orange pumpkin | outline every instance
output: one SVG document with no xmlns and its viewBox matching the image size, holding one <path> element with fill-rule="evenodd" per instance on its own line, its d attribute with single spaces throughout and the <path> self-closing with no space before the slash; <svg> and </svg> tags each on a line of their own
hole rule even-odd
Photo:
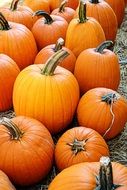
<svg viewBox="0 0 127 190">
<path fill-rule="evenodd" d="M 77 59 L 75 66 L 75 69 L 74 74 L 77 79 L 78 82 L 80 87 L 81 94 L 83 94 L 87 91 L 93 88 L 98 87 L 103 87 L 110 88 L 114 90 L 117 90 L 118 87 L 120 82 L 120 70 L 118 57 L 115 53 L 110 50 L 106 49 L 113 45 L 112 41 L 105 41 L 96 48 L 91 48 L 87 49 L 82 52 L 81 53 Z"/>
<path fill-rule="evenodd" d="M 0 52 L 5 54 L 12 58 L 17 64 L 18 65 L 20 69 L 22 69 L 27 66 L 33 63 L 34 60 L 37 53 L 37 49 L 35 40 L 30 30 L 26 27 L 21 24 L 16 23 L 12 22 L 7 22 L 7 21 L 4 16 L 0 13 Z"/>
<path fill-rule="evenodd" d="M 64 50 L 59 50 L 44 64 L 35 64 L 28 67 L 21 72 L 18 76 L 14 85 L 13 96 L 13 102 L 14 108 L 16 115 L 24 115 L 32 117 L 37 119 L 43 123 L 47 127 L 51 133 L 57 133 L 61 131 L 67 127 L 71 122 L 73 118 L 79 99 L 79 87 L 77 81 L 74 76 L 71 72 L 57 65 L 63 57 L 65 57 L 69 54 Z"/>
<path fill-rule="evenodd" d="M 40 51 L 37 55 L 35 59 L 34 64 L 43 64 L 49 59 L 51 55 L 55 54 L 55 52 L 60 51 L 58 50 L 62 49 L 68 52 L 69 54 L 65 59 L 60 62 L 59 66 L 61 66 L 67 69 L 72 72 L 74 71 L 75 64 L 76 60 L 76 58 L 72 51 L 65 47 L 63 47 L 64 41 L 62 38 L 59 38 L 56 43 L 57 44 L 53 44 L 49 45 L 42 49 Z"/>
<path fill-rule="evenodd" d="M 47 0 L 24 0 L 23 2 L 23 6 L 24 5 L 29 7 L 34 11 L 42 10 L 47 12 L 50 13 L 49 1 Z"/>
<path fill-rule="evenodd" d="M 116 16 L 114 12 L 110 6 L 103 0 L 86 0 L 86 5 L 87 7 L 86 14 L 88 17 L 92 17 L 96 19 L 99 22 L 103 29 L 105 34 L 106 40 L 110 40 L 115 41 L 117 32 L 117 29 L 118 25 Z M 78 14 L 78 8 L 77 10 L 77 16 Z"/>
<path fill-rule="evenodd" d="M 26 26 L 27 28 L 31 29 L 33 25 L 36 20 L 37 19 L 33 19 L 33 12 L 29 7 L 25 6 L 18 5 L 19 1 L 20 0 L 13 0 L 10 6 L 10 8 L 6 7 L 4 7 L 0 8 L 0 12 L 5 16 L 8 21 L 10 21 L 22 24 Z"/>
<path fill-rule="evenodd" d="M 68 0 L 67 5 L 65 5 L 74 9 L 74 10 L 78 7 L 79 1 L 80 0 Z"/>
<path fill-rule="evenodd" d="M 62 1 L 60 0 L 49 0 L 50 8 L 51 12 L 52 11 L 60 6 L 60 5 Z M 74 11 L 77 7 L 79 3 L 79 0 L 68 0 L 67 5 L 66 6 L 74 9 Z"/>
<path fill-rule="evenodd" d="M 56 145 L 55 152 L 55 157 L 56 165 L 59 170 L 62 170 L 72 165 L 77 164 L 83 162 L 95 162 L 99 161 L 101 156 L 108 156 L 109 154 L 108 146 L 104 140 L 101 135 L 92 129 L 79 126 L 71 129 L 65 132 L 59 139 Z"/>
<path fill-rule="evenodd" d="M 15 188 L 10 181 L 8 177 L 5 173 L 0 170 L 0 189 L 3 190 L 17 190 Z"/>
<path fill-rule="evenodd" d="M 37 20 L 35 24 L 33 25 L 32 32 L 34 36 L 39 50 L 46 46 L 51 44 L 56 43 L 57 39 L 61 37 L 61 38 L 65 39 L 67 29 L 68 25 L 67 21 L 63 18 L 59 16 L 54 15 L 50 15 L 47 13 L 43 11 L 38 11 L 34 14 L 38 16 L 42 15 L 43 17 Z"/>
<path fill-rule="evenodd" d="M 77 110 L 77 116 L 79 124 L 86 127 L 91 128 L 99 132 L 104 138 L 109 139 L 113 138 L 121 132 L 124 128 L 125 124 L 127 121 L 127 101 L 118 93 L 117 92 L 110 89 L 104 88 L 95 88 L 91 90 L 84 94 L 80 100 Z"/>
<path fill-rule="evenodd" d="M 12 106 L 12 96 L 13 86 L 14 82 L 20 71 L 17 65 L 11 58 L 6 55 L 2 54 L 0 54 L 0 112 L 9 110 Z"/>
<path fill-rule="evenodd" d="M 79 18 L 75 18 L 70 21 L 67 31 L 66 36 L 65 46 L 70 49 L 72 50 L 72 51 L 76 56 L 77 57 L 83 50 L 91 47 L 95 47 L 104 41 L 105 41 L 105 36 L 102 28 L 98 22 L 93 18 L 87 18 L 86 15 L 86 3 L 85 5 L 83 1 L 80 2 L 79 13 Z M 92 35 L 92 39 L 91 37 Z"/>
<path fill-rule="evenodd" d="M 113 162 L 111 163 L 110 159 L 107 157 L 101 157 L 100 162 L 86 163 L 82 163 L 74 165 L 64 170 L 55 177 L 49 186 L 48 190 L 95 190 L 93 189 L 100 190 L 111 190 L 115 189 L 122 190 L 126 190 L 127 188 L 127 167 L 117 162 Z"/>
<path fill-rule="evenodd" d="M 114 0 L 116 1 L 112 0 L 105 0 L 111 7 L 115 13 L 117 18 L 119 28 L 123 20 L 124 16 L 125 8 L 125 4 L 124 0 Z"/>
<path fill-rule="evenodd" d="M 67 3 L 67 0 L 63 0 L 65 1 L 62 1 L 61 6 L 60 4 L 59 8 L 54 9 L 51 14 L 53 15 L 57 15 L 62 17 L 69 23 L 73 18 L 75 14 L 75 10 L 69 7 L 65 7 Z"/>
<path fill-rule="evenodd" d="M 47 175 L 50 170 L 52 166 L 53 160 L 54 146 L 52 138 L 50 134 L 43 124 L 38 121 L 34 119 L 22 116 L 20 116 L 12 119 L 11 120 L 6 118 L 1 119 L 0 124 L 0 134 L 1 138 L 0 145 L 0 159 L 1 157 L 0 165 L 0 169 L 5 172 L 14 183 L 22 186 L 27 185 L 33 184 L 39 181 Z"/>
</svg>

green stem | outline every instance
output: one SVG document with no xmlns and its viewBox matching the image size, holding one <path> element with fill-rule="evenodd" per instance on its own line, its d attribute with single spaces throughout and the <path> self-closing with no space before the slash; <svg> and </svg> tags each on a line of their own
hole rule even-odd
<svg viewBox="0 0 127 190">
<path fill-rule="evenodd" d="M 83 0 L 81 0 L 79 6 L 79 23 L 83 23 L 86 22 L 87 18 L 86 17 L 86 5 Z"/>
<path fill-rule="evenodd" d="M 22 136 L 23 134 L 14 122 L 13 122 L 9 119 L 5 117 L 4 116 L 0 122 L 0 125 L 4 125 L 9 131 L 13 140 L 19 140 Z"/>
<path fill-rule="evenodd" d="M 104 49 L 109 49 L 113 47 L 114 43 L 112 41 L 108 40 L 106 41 L 105 41 L 98 46 L 95 50 L 97 52 L 102 54 Z"/>
<path fill-rule="evenodd" d="M 66 51 L 62 49 L 58 51 L 53 55 L 51 56 L 45 64 L 45 65 L 41 73 L 41 74 L 46 75 L 53 75 L 56 68 L 59 63 L 60 61 L 61 63 L 61 59 L 62 60 L 70 54 Z"/>
<path fill-rule="evenodd" d="M 8 22 L 5 18 L 1 12 L 0 15 L 0 30 L 8 30 L 12 28 L 10 27 Z"/>
<path fill-rule="evenodd" d="M 64 39 L 63 38 L 59 38 L 56 43 L 54 48 L 54 52 L 56 52 L 61 49 L 62 49 L 62 47 L 64 44 Z"/>
<path fill-rule="evenodd" d="M 36 11 L 33 16 L 43 16 L 45 19 L 45 24 L 52 24 L 53 23 L 53 19 L 51 17 L 47 12 L 40 10 L 38 11 Z"/>
<path fill-rule="evenodd" d="M 17 9 L 17 6 L 19 2 L 19 0 L 13 0 L 11 4 L 10 9 L 11 10 L 13 11 Z"/>
<path fill-rule="evenodd" d="M 111 104 L 113 101 L 117 99 L 117 97 L 115 93 L 111 93 L 107 94 L 101 97 L 101 99 L 102 101 L 108 103 L 106 104 Z"/>
<path fill-rule="evenodd" d="M 99 2 L 99 0 L 90 0 L 88 1 L 94 4 L 98 4 Z"/>
<path fill-rule="evenodd" d="M 63 1 L 62 2 L 59 8 L 59 12 L 61 13 L 65 11 L 65 7 L 67 3 L 67 1 L 65 0 Z"/>
</svg>

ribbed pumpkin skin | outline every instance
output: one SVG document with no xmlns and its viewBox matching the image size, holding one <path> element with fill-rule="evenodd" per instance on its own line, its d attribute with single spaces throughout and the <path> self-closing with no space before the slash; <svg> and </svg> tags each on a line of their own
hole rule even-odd
<svg viewBox="0 0 127 190">
<path fill-rule="evenodd" d="M 111 105 L 107 104 L 107 103 L 102 101 L 102 96 L 112 93 L 118 96 L 120 98 L 113 102 L 112 104 L 112 111 L 114 114 L 114 120 L 113 124 L 111 128 L 108 132 L 105 137 L 106 139 L 110 139 L 114 137 L 120 133 L 123 129 L 127 120 L 127 101 L 121 96 L 116 92 L 110 89 L 104 88 L 96 88 L 91 90 L 90 90 L 82 96 L 82 97 L 79 102 L 77 109 L 77 116 L 79 124 L 80 125 L 90 128 L 94 129 L 102 135 L 106 134 L 105 133 L 109 128 L 111 124 L 113 117 L 111 113 Z"/>
<path fill-rule="evenodd" d="M 47 61 L 49 57 L 53 55 L 55 52 L 54 50 L 55 44 L 50 44 L 52 45 L 49 45 L 42 49 L 37 55 L 35 59 L 34 64 L 43 64 Z M 69 54 L 65 59 L 60 62 L 59 66 L 63 67 L 67 69 L 72 72 L 74 71 L 75 64 L 76 60 L 76 58 L 72 51 L 65 47 L 62 47 L 62 49 L 66 50 Z"/>
<path fill-rule="evenodd" d="M 3 190 L 16 190 L 14 186 L 12 184 L 7 176 L 4 172 L 0 171 L 0 189 Z"/>
<path fill-rule="evenodd" d="M 12 140 L 10 134 L 8 130 L 4 125 L 0 125 L 0 134 L 1 138 L 0 145 L 0 155 L 1 159 L 0 164 L 0 169 L 4 171 L 15 184 L 18 184 L 23 186 L 33 184 L 39 181 L 47 175 L 51 168 L 52 167 L 53 159 L 54 146 L 52 138 L 50 134 L 43 124 L 38 121 L 31 118 L 23 117 L 24 116 L 20 116 L 12 119 L 12 120 L 24 134 L 23 135 L 19 140 Z"/>
<path fill-rule="evenodd" d="M 24 5 L 29 7 L 34 11 L 42 10 L 47 12 L 50 13 L 49 1 L 47 0 L 24 0 L 23 2 L 23 6 Z"/>
<path fill-rule="evenodd" d="M 117 19 L 115 14 L 111 8 L 107 3 L 102 0 L 99 1 L 99 3 L 92 3 L 88 0 L 86 2 L 87 7 L 86 10 L 86 14 L 88 17 L 92 17 L 96 19 L 99 22 L 103 29 L 105 34 L 106 40 L 110 40 L 114 41 L 116 37 L 117 32 L 117 28 L 118 24 L 117 23 Z M 77 11 L 78 13 L 78 8 Z"/>
<path fill-rule="evenodd" d="M 68 26 L 68 24 L 66 20 L 59 16 L 54 15 L 50 15 L 53 20 L 53 23 L 49 24 L 46 24 L 45 22 L 45 18 L 41 17 L 43 18 L 38 19 L 34 25 L 33 24 L 32 32 L 34 36 L 39 50 L 40 50 L 44 47 L 51 44 L 56 43 L 56 42 L 60 37 L 64 39 L 65 39 L 66 33 Z"/>
<path fill-rule="evenodd" d="M 123 20 L 124 16 L 125 7 L 125 3 L 124 0 L 114 0 L 116 1 L 112 0 L 105 0 L 111 7 L 114 11 L 116 15 L 118 23 L 118 26 L 120 26 Z"/>
<path fill-rule="evenodd" d="M 59 139 L 56 145 L 55 152 L 55 159 L 57 167 L 60 170 L 62 170 L 72 165 L 77 164 L 83 162 L 95 162 L 99 161 L 101 156 L 108 156 L 109 154 L 108 146 L 100 134 L 93 130 L 92 129 L 79 126 L 71 129 L 65 132 Z M 84 151 L 81 151 L 76 154 L 75 154 L 71 148 L 72 147 L 67 144 L 72 143 L 73 143 L 76 138 L 79 142 L 80 141 L 86 140 L 86 144 L 84 146 Z"/>
<path fill-rule="evenodd" d="M 71 22 L 69 24 L 66 35 L 65 46 L 70 49 L 74 53 L 76 57 L 84 50 L 88 48 L 96 47 L 98 45 L 104 41 L 105 41 L 105 36 L 102 28 L 98 22 L 93 18 L 92 17 L 87 19 L 85 23 L 79 23 L 79 20 L 76 18 L 71 20 Z M 91 37 L 92 35 L 92 39 Z"/>
<path fill-rule="evenodd" d="M 31 29 L 33 25 L 36 20 L 36 19 L 32 17 L 33 13 L 34 13 L 29 7 L 25 6 L 20 6 L 20 4 L 16 10 L 11 10 L 10 8 L 6 7 L 4 7 L 0 8 L 0 11 L 5 17 L 8 21 L 19 23 L 25 25 L 28 29 L 32 30 Z"/>
<path fill-rule="evenodd" d="M 16 23 L 12 22 L 9 22 L 11 29 L 10 29 L 6 31 L 0 30 L 0 52 L 8 55 L 9 56 L 16 62 L 20 69 L 22 69 L 29 65 L 33 63 L 34 60 L 37 53 L 37 49 L 35 40 L 30 30 L 26 27 L 21 24 Z"/>
<path fill-rule="evenodd" d="M 13 101 L 14 109 L 16 113 L 16 115 L 24 115 L 29 116 L 35 118 L 40 121 L 48 128 L 51 133 L 56 133 L 67 127 L 67 125 L 71 122 L 79 99 L 79 87 L 77 81 L 71 72 L 63 68 L 58 66 L 55 70 L 54 75 L 50 76 L 43 75 L 41 74 L 41 70 L 44 66 L 44 64 L 35 64 L 37 65 L 32 65 L 23 70 L 18 76 L 15 83 L 13 93 Z"/>
<path fill-rule="evenodd" d="M 103 87 L 110 88 L 114 90 L 117 90 L 120 80 L 120 72 L 119 63 L 117 55 L 111 51 L 107 49 L 104 50 L 103 53 L 99 53 L 95 51 L 95 48 L 89 48 L 91 49 L 84 50 L 78 57 L 76 61 L 74 74 L 79 84 L 81 93 L 83 94 L 89 90 L 96 87 Z"/>
<path fill-rule="evenodd" d="M 99 174 L 100 163 L 99 162 L 95 162 L 93 163 L 82 163 L 75 165 L 72 166 L 64 170 L 56 176 L 49 186 L 48 190 L 88 190 L 92 190 L 96 188 L 97 184 L 97 178 L 96 178 Z M 119 163 L 114 162 L 112 163 L 113 169 L 113 180 L 114 184 L 122 184 L 122 186 L 118 187 L 117 190 L 126 190 L 127 188 L 127 168 Z"/>
<path fill-rule="evenodd" d="M 15 80 L 18 75 L 20 71 L 17 65 L 11 58 L 6 55 L 2 54 L 0 54 L 0 112 L 9 110 L 12 106 L 12 97 L 13 85 L 15 81 Z"/>
</svg>

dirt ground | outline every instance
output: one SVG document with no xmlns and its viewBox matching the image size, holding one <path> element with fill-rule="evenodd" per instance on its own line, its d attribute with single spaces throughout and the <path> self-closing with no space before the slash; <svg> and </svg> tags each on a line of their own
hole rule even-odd
<svg viewBox="0 0 127 190">
<path fill-rule="evenodd" d="M 114 49 L 114 52 L 119 56 L 121 72 L 121 80 L 118 92 L 126 98 L 127 98 L 127 8 L 125 11 L 125 17 L 121 26 L 119 30 L 118 31 L 117 37 Z M 112 161 L 116 161 L 121 163 L 127 166 L 127 125 L 126 125 L 124 130 L 119 136 L 114 139 L 107 142 L 109 146 L 110 152 L 110 156 Z M 17 187 L 17 190 L 46 190 L 48 189 L 48 185 L 52 180 L 55 176 L 57 172 L 55 166 L 53 166 L 53 167 L 46 179 L 35 185 L 31 187 L 24 187 L 26 188 Z M 3 116 L 5 116 L 10 118 L 15 116 L 14 112 L 12 110 L 8 110 L 10 111 L 0 113 L 0 118 Z M 55 142 L 57 138 L 58 137 L 54 137 Z"/>
</svg>

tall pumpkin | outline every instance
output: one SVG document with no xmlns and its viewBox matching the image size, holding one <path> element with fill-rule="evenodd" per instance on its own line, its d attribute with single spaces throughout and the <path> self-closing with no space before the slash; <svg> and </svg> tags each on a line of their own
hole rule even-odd
<svg viewBox="0 0 127 190">
<path fill-rule="evenodd" d="M 121 132 L 124 128 L 125 124 L 127 121 L 127 100 L 124 98 L 118 93 L 117 92 L 110 89 L 104 88 L 94 88 L 85 93 L 80 100 L 77 109 L 77 116 L 79 124 L 86 127 L 91 128 L 99 132 L 105 139 L 109 139 L 113 138 Z"/>
<path fill-rule="evenodd" d="M 112 41 L 105 41 L 96 48 L 90 48 L 83 51 L 78 57 L 76 61 L 74 74 L 79 84 L 81 93 L 83 94 L 87 91 L 93 88 L 98 87 L 104 87 L 109 88 L 115 90 L 117 90 L 118 87 L 120 82 L 120 70 L 118 57 L 115 53 L 108 49 L 106 48 L 110 48 L 113 44 Z"/>
<path fill-rule="evenodd" d="M 9 56 L 2 54 L 0 54 L 0 112 L 10 110 L 8 109 L 12 108 L 12 95 L 13 87 L 15 80 L 18 75 L 20 71 L 17 65 Z"/>
<path fill-rule="evenodd" d="M 12 119 L 2 118 L 0 121 L 0 159 L 1 157 L 0 164 L 0 169 L 5 172 L 14 183 L 22 186 L 27 185 L 33 184 L 39 181 L 47 175 L 50 170 L 52 166 L 53 161 L 54 145 L 52 138 L 49 132 L 42 123 L 34 119 L 22 116 L 20 116 Z"/>
<path fill-rule="evenodd" d="M 60 66 L 56 67 L 61 58 L 66 56 L 69 54 L 64 50 L 60 50 L 54 54 L 45 64 L 35 64 L 28 67 L 21 72 L 18 76 L 14 85 L 13 96 L 13 102 L 14 108 L 16 115 L 24 115 L 32 117 L 37 119 L 43 123 L 47 127 L 51 133 L 57 133 L 67 127 L 72 120 L 78 103 L 79 97 L 79 87 L 77 81 L 74 76 L 71 72 L 61 67 Z"/>
<path fill-rule="evenodd" d="M 31 31 L 24 26 L 24 25 L 12 22 L 8 22 L 2 14 L 0 12 L 0 52 L 5 54 L 12 58 L 17 64 L 18 65 L 20 69 L 22 69 L 29 65 L 33 63 L 34 60 L 37 53 L 37 49 L 35 40 Z"/>
<path fill-rule="evenodd" d="M 79 12 L 79 18 L 73 18 L 69 24 L 66 35 L 65 46 L 70 49 L 72 50 L 72 51 L 76 56 L 76 57 L 85 49 L 95 47 L 104 41 L 105 41 L 105 36 L 102 28 L 98 22 L 93 18 L 87 18 L 86 15 L 86 3 L 85 5 L 83 1 L 80 1 Z"/>
</svg>

